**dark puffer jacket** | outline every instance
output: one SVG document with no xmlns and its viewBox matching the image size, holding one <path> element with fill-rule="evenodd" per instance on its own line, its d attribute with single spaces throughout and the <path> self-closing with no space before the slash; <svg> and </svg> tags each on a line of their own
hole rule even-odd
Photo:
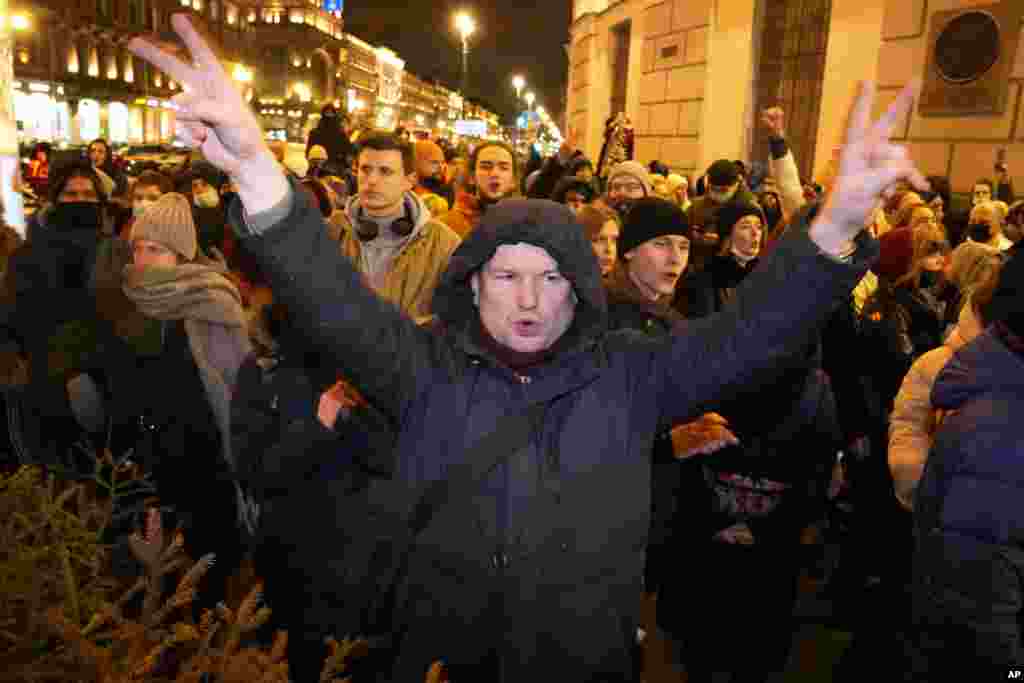
<svg viewBox="0 0 1024 683">
<path fill-rule="evenodd" d="M 782 241 L 758 273 L 741 286 L 731 307 L 680 332 L 656 339 L 629 331 L 607 333 L 606 297 L 591 247 L 568 208 L 545 201 L 506 200 L 494 206 L 453 255 L 434 297 L 434 311 L 446 328 L 441 334 L 424 330 L 369 290 L 354 267 L 332 246 L 318 209 L 300 193 L 293 192 L 285 219 L 253 236 L 235 204 L 231 218 L 260 262 L 276 292 L 310 342 L 330 351 L 345 376 L 399 427 L 394 479 L 371 483 L 369 495 L 377 519 L 403 525 L 425 485 L 440 478 L 477 441 L 494 430 L 504 416 L 540 402 L 547 410 L 528 448 L 492 473 L 470 500 L 451 500 L 417 539 L 406 577 L 395 594 L 396 619 L 404 636 L 391 680 L 419 680 L 431 662 L 441 657 L 477 680 L 545 679 L 555 670 L 564 681 L 635 681 L 632 651 L 638 616 L 641 571 L 650 515 L 650 455 L 655 436 L 668 424 L 693 418 L 755 374 L 798 349 L 862 275 L 876 248 L 870 238 L 861 238 L 853 263 L 840 263 L 825 255 L 802 233 Z M 554 358 L 524 373 L 511 371 L 477 342 L 479 319 L 469 279 L 502 245 L 524 243 L 540 246 L 554 257 L 579 298 L 573 325 L 557 344 Z"/>
<path fill-rule="evenodd" d="M 958 352 L 939 375 L 932 392 L 932 405 L 948 414 L 937 433 L 916 496 L 914 519 L 916 542 L 914 561 L 914 610 L 920 659 L 909 663 L 916 680 L 938 680 L 950 664 L 969 667 L 981 679 L 990 671 L 1006 678 L 1007 670 L 1022 663 L 1021 615 L 1024 608 L 1024 512 L 1021 502 L 1024 491 L 1024 435 L 1019 422 L 1024 406 L 1024 357 L 1010 349 L 1000 334 L 991 329 Z"/>
</svg>

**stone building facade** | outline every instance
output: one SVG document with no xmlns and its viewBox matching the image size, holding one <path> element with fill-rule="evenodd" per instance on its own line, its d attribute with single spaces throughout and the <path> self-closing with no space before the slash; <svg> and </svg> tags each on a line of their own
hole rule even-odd
<svg viewBox="0 0 1024 683">
<path fill-rule="evenodd" d="M 935 23 L 952 10 L 975 8 L 1012 18 L 1000 25 L 1013 48 L 1002 55 L 1003 83 L 1008 85 L 1003 112 L 929 115 L 918 107 L 896 127 L 895 139 L 906 142 L 925 173 L 950 176 L 955 190 L 967 190 L 976 178 L 991 174 L 997 154 L 1003 153 L 1013 172 L 1024 176 L 1024 48 L 1019 21 L 1024 12 L 1022 0 L 620 0 L 575 0 L 570 35 L 570 69 L 567 92 L 567 124 L 576 130 L 586 154 L 598 157 L 606 120 L 617 111 L 625 112 L 635 126 L 635 157 L 644 163 L 657 159 L 682 172 L 700 172 L 717 158 L 764 160 L 768 153 L 757 112 L 766 106 L 781 105 L 787 110 L 788 132 L 803 175 L 822 177 L 840 140 L 846 112 L 859 80 L 874 80 L 880 89 L 876 109 L 879 113 L 909 80 L 930 70 Z"/>
</svg>

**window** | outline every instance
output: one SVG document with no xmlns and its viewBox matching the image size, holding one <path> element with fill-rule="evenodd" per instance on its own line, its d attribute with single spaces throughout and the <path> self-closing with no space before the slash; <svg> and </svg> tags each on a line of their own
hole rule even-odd
<svg viewBox="0 0 1024 683">
<path fill-rule="evenodd" d="M 210 9 L 211 19 L 216 22 L 220 20 L 220 4 L 219 0 L 210 0 Z"/>
<path fill-rule="evenodd" d="M 67 69 L 70 74 L 76 74 L 80 72 L 79 52 L 76 46 L 72 45 L 68 50 L 67 61 Z"/>
<path fill-rule="evenodd" d="M 124 54 L 124 61 L 123 76 L 126 83 L 134 83 L 134 59 L 131 54 Z"/>
<path fill-rule="evenodd" d="M 92 47 L 89 51 L 88 68 L 87 72 L 90 77 L 99 77 L 99 56 L 96 48 Z"/>
<path fill-rule="evenodd" d="M 96 16 L 99 21 L 108 22 L 112 19 L 111 12 L 111 7 L 110 0 L 97 0 L 96 5 Z"/>
<path fill-rule="evenodd" d="M 238 8 L 234 5 L 226 2 L 225 6 L 225 10 L 226 20 L 229 25 L 234 26 L 238 21 Z"/>
<path fill-rule="evenodd" d="M 142 10 L 141 6 L 141 0 L 129 0 L 128 5 L 128 21 L 130 25 L 137 25 L 141 23 Z"/>
<path fill-rule="evenodd" d="M 302 24 L 304 21 L 304 12 L 300 9 L 292 9 L 290 12 L 290 19 L 291 23 L 298 24 Z"/>
</svg>

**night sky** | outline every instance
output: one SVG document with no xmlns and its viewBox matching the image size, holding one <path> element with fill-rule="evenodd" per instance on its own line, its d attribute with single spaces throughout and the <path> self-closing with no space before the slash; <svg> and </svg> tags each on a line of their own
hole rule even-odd
<svg viewBox="0 0 1024 683">
<path fill-rule="evenodd" d="M 571 3 L 567 0 L 411 0 L 345 0 L 344 11 L 347 31 L 376 46 L 389 47 L 406 61 L 406 68 L 424 79 L 438 78 L 445 86 L 457 89 L 460 83 L 461 63 L 460 39 L 454 29 L 453 17 L 460 10 L 468 11 L 476 21 L 477 31 L 469 38 L 469 95 L 480 100 L 499 114 L 506 125 L 511 125 L 517 109 L 511 77 L 520 72 L 541 103 L 554 118 L 561 113 L 567 75 L 567 58 L 563 44 L 567 42 Z"/>
</svg>

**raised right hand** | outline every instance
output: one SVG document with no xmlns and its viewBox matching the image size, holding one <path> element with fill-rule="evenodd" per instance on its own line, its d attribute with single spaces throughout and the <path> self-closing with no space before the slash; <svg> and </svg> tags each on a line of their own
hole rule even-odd
<svg viewBox="0 0 1024 683">
<path fill-rule="evenodd" d="M 761 120 L 772 135 L 779 137 L 785 137 L 784 122 L 784 112 L 782 108 L 778 107 L 772 107 L 763 111 Z"/>
<path fill-rule="evenodd" d="M 282 172 L 264 140 L 263 132 L 254 114 L 210 47 L 197 32 L 186 15 L 177 14 L 172 17 L 172 26 L 189 50 L 193 64 L 187 64 L 147 40 L 135 38 L 128 45 L 129 51 L 152 64 L 182 85 L 183 92 L 172 99 L 179 106 L 177 134 L 186 145 L 201 149 L 206 159 L 223 171 L 239 186 L 239 194 L 247 210 L 252 213 L 271 208 L 284 198 L 290 190 Z"/>
</svg>

